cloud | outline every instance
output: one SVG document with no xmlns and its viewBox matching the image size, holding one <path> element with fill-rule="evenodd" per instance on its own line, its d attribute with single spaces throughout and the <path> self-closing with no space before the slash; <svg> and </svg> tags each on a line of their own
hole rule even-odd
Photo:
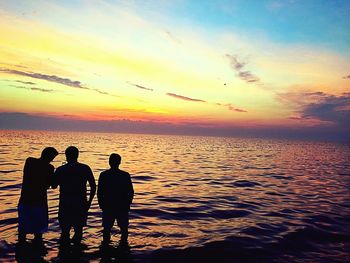
<svg viewBox="0 0 350 263">
<path fill-rule="evenodd" d="M 11 69 L 4 68 L 0 68 L 0 71 L 3 72 L 10 74 L 23 76 L 38 79 L 40 79 L 56 83 L 75 88 L 94 91 L 100 94 L 111 96 L 118 97 L 118 96 L 98 89 L 85 87 L 80 81 L 72 80 L 67 78 L 59 77 L 55 75 L 48 75 L 39 73 L 31 72 L 27 72 Z M 34 85 L 35 83 L 27 81 L 23 81 L 17 80 L 15 81 L 17 82 L 30 85 Z M 41 88 L 36 88 L 32 90 L 38 90 Z M 43 91 L 48 89 L 42 89 Z"/>
<path fill-rule="evenodd" d="M 113 94 L 112 94 L 108 92 L 102 91 L 98 89 L 97 89 L 92 88 L 88 90 L 94 91 L 100 94 L 111 96 L 116 97 L 120 97 L 120 96 Z"/>
<path fill-rule="evenodd" d="M 165 33 L 170 39 L 178 44 L 181 44 L 181 41 L 170 32 L 171 31 L 165 30 Z"/>
<path fill-rule="evenodd" d="M 246 110 L 237 108 L 229 107 L 229 110 L 239 112 L 243 112 L 241 113 L 248 112 Z"/>
<path fill-rule="evenodd" d="M 179 99 L 187 101 L 202 102 L 206 102 L 206 101 L 199 99 L 190 98 L 185 96 L 179 95 L 172 93 L 166 93 L 166 95 Z"/>
<path fill-rule="evenodd" d="M 240 62 L 237 57 L 238 56 L 234 55 L 226 54 L 226 57 L 230 59 L 230 64 L 233 69 L 237 71 L 240 71 L 246 64 L 246 62 Z"/>
<path fill-rule="evenodd" d="M 80 81 L 72 80 L 67 78 L 59 77 L 55 75 L 48 75 L 39 73 L 31 72 L 27 72 L 11 69 L 4 68 L 0 68 L 0 71 L 10 74 L 24 76 L 32 78 L 45 80 L 48 81 L 53 82 L 72 87 L 83 89 L 89 89 L 89 88 L 82 86 L 81 82 Z"/>
<path fill-rule="evenodd" d="M 16 82 L 29 85 L 35 85 L 35 83 L 34 82 L 26 81 L 15 80 Z"/>
<path fill-rule="evenodd" d="M 350 75 L 348 75 L 346 76 L 342 77 L 345 79 L 350 79 Z"/>
<path fill-rule="evenodd" d="M 316 118 L 320 120 L 333 122 L 338 125 L 345 125 L 350 128 L 350 93 L 344 93 L 343 95 L 338 97 L 331 95 L 327 96 L 323 96 L 319 101 L 305 106 L 300 115 L 304 118 Z"/>
<path fill-rule="evenodd" d="M 246 110 L 234 107 L 231 103 L 225 104 L 221 103 L 217 103 L 215 104 L 219 106 L 223 106 L 225 107 L 229 110 L 231 111 L 240 112 L 242 113 L 247 112 Z"/>
<path fill-rule="evenodd" d="M 238 75 L 242 80 L 246 80 L 245 81 L 250 83 L 254 82 L 258 82 L 259 80 L 259 78 L 250 72 L 248 71 L 240 71 L 239 73 L 238 71 Z"/>
<path fill-rule="evenodd" d="M 44 92 L 48 93 L 55 92 L 53 89 L 49 89 L 34 87 L 27 87 L 23 86 L 11 85 L 11 86 L 19 89 L 23 89 L 37 91 Z"/>
<path fill-rule="evenodd" d="M 227 54 L 224 56 L 230 60 L 230 65 L 235 72 L 236 72 L 236 76 L 245 81 L 248 83 L 255 83 L 260 81 L 260 79 L 254 74 L 250 71 L 244 69 L 247 63 L 239 60 L 237 55 L 233 55 Z"/>
<path fill-rule="evenodd" d="M 146 87 L 141 85 L 130 82 L 127 82 L 127 83 L 140 89 L 151 91 L 153 91 L 153 89 L 149 88 Z"/>
<path fill-rule="evenodd" d="M 327 94 L 323 92 L 302 92 L 298 93 L 294 92 L 289 92 L 278 95 L 281 102 L 288 104 L 292 104 L 296 109 L 296 114 L 299 116 L 293 116 L 288 119 L 301 120 L 316 119 L 324 122 L 331 123 L 343 129 L 350 130 L 350 93 L 343 93 L 342 95 L 338 96 Z"/>
</svg>

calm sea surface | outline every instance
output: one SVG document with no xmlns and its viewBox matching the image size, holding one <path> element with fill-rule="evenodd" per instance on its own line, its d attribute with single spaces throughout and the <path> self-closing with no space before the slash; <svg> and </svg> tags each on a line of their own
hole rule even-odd
<svg viewBox="0 0 350 263">
<path fill-rule="evenodd" d="M 350 262 L 350 145 L 331 143 L 279 140 L 201 137 L 58 132 L 0 131 L 0 260 L 5 261 L 15 261 L 17 234 L 17 204 L 20 193 L 24 161 L 28 156 L 38 157 L 44 146 L 55 146 L 60 152 L 53 163 L 56 168 L 65 161 L 63 152 L 68 145 L 75 145 L 81 150 L 79 161 L 90 165 L 97 181 L 100 172 L 108 167 L 109 153 L 116 152 L 122 155 L 122 168 L 131 174 L 135 190 L 135 197 L 130 216 L 130 251 L 127 258 L 128 262 L 297 262 Z M 96 196 L 89 213 L 88 224 L 84 231 L 84 242 L 88 247 L 77 256 L 83 262 L 98 262 L 107 254 L 99 249 L 102 238 L 101 214 Z M 49 232 L 45 234 L 45 242 L 48 252 L 42 258 L 49 262 L 61 262 L 58 241 L 59 229 L 57 218 L 58 190 L 49 189 Z M 115 229 L 112 246 L 117 247 L 120 233 Z M 118 252 L 106 256 L 118 260 Z"/>
</svg>

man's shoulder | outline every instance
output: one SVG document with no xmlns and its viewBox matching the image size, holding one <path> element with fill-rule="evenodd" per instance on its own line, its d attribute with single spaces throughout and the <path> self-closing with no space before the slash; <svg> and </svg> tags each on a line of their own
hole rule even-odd
<svg viewBox="0 0 350 263">
<path fill-rule="evenodd" d="M 105 170 L 100 173 L 100 177 L 105 177 L 111 174 L 111 171 L 108 169 L 109 170 Z"/>
<path fill-rule="evenodd" d="M 86 164 L 78 162 L 77 164 L 80 168 L 85 169 L 90 169 L 91 170 L 90 166 Z"/>
<path fill-rule="evenodd" d="M 127 175 L 131 175 L 129 173 L 123 170 L 119 170 L 121 174 Z"/>
<path fill-rule="evenodd" d="M 117 170 L 107 169 L 109 170 L 105 170 L 100 173 L 100 176 L 104 177 L 109 176 L 129 176 L 130 178 L 130 174 L 128 172 L 121 170 L 119 170 L 115 171 Z"/>
<path fill-rule="evenodd" d="M 130 174 L 127 172 L 123 170 L 119 170 L 118 174 L 124 177 L 130 177 Z"/>
<path fill-rule="evenodd" d="M 38 159 L 33 157 L 28 157 L 25 162 L 28 164 L 34 163 L 38 161 Z"/>
<path fill-rule="evenodd" d="M 66 169 L 67 165 L 68 164 L 64 164 L 56 168 L 56 171 L 61 171 L 65 169 Z"/>
</svg>

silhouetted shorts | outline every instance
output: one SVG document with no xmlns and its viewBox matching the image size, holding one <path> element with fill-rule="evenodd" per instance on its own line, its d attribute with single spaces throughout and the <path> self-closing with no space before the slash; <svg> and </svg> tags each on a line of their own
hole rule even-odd
<svg viewBox="0 0 350 263">
<path fill-rule="evenodd" d="M 61 228 L 74 227 L 81 227 L 86 226 L 87 220 L 87 211 L 86 204 L 78 204 L 78 205 L 73 203 L 71 204 L 67 203 L 63 205 L 60 204 L 59 209 L 58 217 L 59 223 Z"/>
<path fill-rule="evenodd" d="M 47 206 L 34 206 L 23 204 L 19 204 L 18 207 L 18 228 L 19 232 L 26 233 L 43 233 L 47 231 L 48 229 L 48 210 Z"/>
<path fill-rule="evenodd" d="M 102 223 L 103 227 L 109 229 L 113 227 L 115 220 L 117 221 L 117 225 L 121 228 L 124 227 L 128 227 L 129 223 L 129 218 L 128 211 L 117 212 L 113 211 L 103 211 L 102 217 L 103 217 Z"/>
</svg>

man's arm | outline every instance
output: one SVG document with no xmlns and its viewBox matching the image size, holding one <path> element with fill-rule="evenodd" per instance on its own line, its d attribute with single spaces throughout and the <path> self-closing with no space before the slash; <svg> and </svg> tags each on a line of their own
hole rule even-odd
<svg viewBox="0 0 350 263">
<path fill-rule="evenodd" d="M 88 208 L 90 208 L 92 201 L 96 192 L 96 185 L 95 180 L 93 176 L 93 174 L 89 166 L 88 169 L 88 180 L 90 188 L 90 194 L 88 202 Z"/>
<path fill-rule="evenodd" d="M 52 180 L 54 173 L 54 166 L 50 164 L 49 163 L 48 175 L 46 179 L 46 188 L 49 189 L 52 184 Z"/>
<path fill-rule="evenodd" d="M 98 202 L 100 209 L 103 209 L 104 197 L 104 177 L 102 172 L 99 177 L 98 182 L 97 194 Z"/>
<path fill-rule="evenodd" d="M 133 200 L 134 194 L 134 190 L 133 185 L 132 183 L 130 174 L 128 174 L 128 184 L 129 200 L 129 204 L 131 204 Z"/>
<path fill-rule="evenodd" d="M 59 183 L 59 178 L 60 168 L 57 168 L 53 175 L 51 177 L 51 187 L 52 189 L 56 189 L 58 187 Z"/>
</svg>

